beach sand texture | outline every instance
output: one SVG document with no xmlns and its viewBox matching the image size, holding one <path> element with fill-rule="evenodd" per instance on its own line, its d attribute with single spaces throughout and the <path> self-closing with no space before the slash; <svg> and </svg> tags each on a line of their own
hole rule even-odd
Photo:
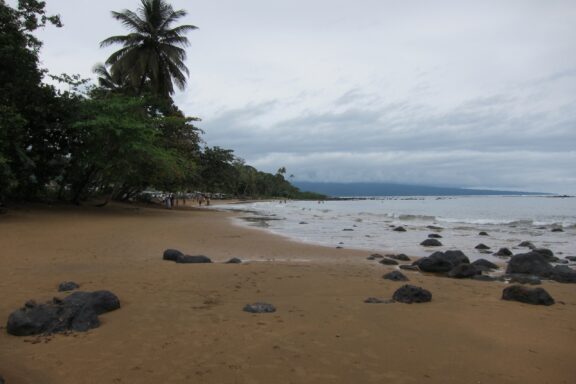
<svg viewBox="0 0 576 384">
<path fill-rule="evenodd" d="M 383 274 L 394 269 L 365 259 L 371 252 L 319 247 L 299 243 L 252 228 L 236 226 L 229 220 L 233 213 L 203 210 L 167 210 L 116 205 L 104 208 L 25 208 L 0 216 L 0 321 L 4 324 L 10 313 L 32 298 L 39 302 L 66 294 L 57 292 L 59 282 L 73 280 L 85 291 L 108 289 L 121 299 L 121 309 L 99 316 L 103 325 L 88 332 L 46 337 L 14 337 L 3 328 L 0 334 L 0 373 L 8 384 L 51 383 L 460 383 L 576 383 L 576 286 L 545 281 L 542 285 L 558 302 L 550 308 L 500 300 L 504 283 L 449 279 L 405 271 L 411 283 L 432 291 L 432 302 L 423 304 L 366 304 L 362 301 L 371 296 L 389 298 L 402 283 L 382 279 Z M 188 254 L 205 254 L 216 264 L 178 264 L 161 259 L 165 248 L 176 248 Z M 276 305 L 277 313 L 251 314 L 242 311 L 244 304 L 262 301 Z M 251 261 L 243 264 L 222 264 L 232 256 Z"/>
</svg>

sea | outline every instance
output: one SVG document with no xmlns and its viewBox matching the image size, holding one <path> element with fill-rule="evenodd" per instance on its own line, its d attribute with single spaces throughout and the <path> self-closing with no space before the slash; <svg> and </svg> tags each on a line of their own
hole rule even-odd
<svg viewBox="0 0 576 384">
<path fill-rule="evenodd" d="M 538 248 L 551 249 L 557 257 L 576 256 L 576 197 L 538 196 L 461 196 L 415 197 L 405 196 L 400 197 L 371 197 L 325 201 L 273 201 L 245 203 L 217 207 L 221 209 L 238 211 L 241 215 L 236 219 L 240 225 L 252 226 L 299 241 L 343 249 L 365 249 L 370 252 L 385 253 L 404 253 L 410 256 L 425 257 L 436 251 L 461 250 L 472 260 L 483 258 L 496 262 L 500 259 L 492 254 L 504 247 L 515 253 L 527 252 L 527 248 L 518 246 L 521 242 L 530 241 Z M 430 247 L 419 244 L 432 234 L 440 235 L 441 246 Z M 476 249 L 479 244 L 486 245 L 489 249 Z M 397 227 L 403 227 L 406 231 L 396 231 Z"/>
</svg>

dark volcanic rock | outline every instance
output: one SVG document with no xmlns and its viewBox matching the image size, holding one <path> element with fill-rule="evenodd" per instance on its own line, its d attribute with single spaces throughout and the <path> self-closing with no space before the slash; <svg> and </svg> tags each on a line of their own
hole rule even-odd
<svg viewBox="0 0 576 384">
<path fill-rule="evenodd" d="M 241 264 L 242 262 L 242 260 L 236 257 L 234 257 L 232 258 L 225 263 L 227 264 Z"/>
<path fill-rule="evenodd" d="M 542 254 L 535 252 L 530 252 L 528 253 L 513 255 L 509 262 L 506 271 L 507 274 L 529 274 L 541 277 L 547 277 L 551 275 L 552 271 L 552 266 Z"/>
<path fill-rule="evenodd" d="M 390 254 L 392 255 L 387 255 L 387 257 L 397 260 L 404 261 L 410 261 L 410 259 L 407 255 L 403 254 L 396 254 L 398 255 Z"/>
<path fill-rule="evenodd" d="M 246 304 L 243 309 L 243 311 L 253 313 L 271 313 L 276 312 L 276 308 L 271 304 L 259 302 L 251 304 Z"/>
<path fill-rule="evenodd" d="M 70 281 L 66 281 L 68 282 L 63 282 L 59 284 L 58 289 L 58 291 L 62 292 L 63 291 L 70 291 L 76 289 L 80 287 L 77 283 Z"/>
<path fill-rule="evenodd" d="M 439 273 L 448 272 L 460 264 L 470 264 L 468 257 L 463 252 L 456 250 L 457 251 L 435 252 L 428 257 L 417 260 L 416 264 L 421 271 L 428 272 L 432 272 Z"/>
<path fill-rule="evenodd" d="M 409 279 L 403 274 L 399 271 L 393 271 L 383 275 L 383 278 L 388 280 L 397 281 L 408 281 Z"/>
<path fill-rule="evenodd" d="M 27 302 L 24 307 L 13 312 L 8 318 L 7 327 L 8 333 L 18 336 L 24 336 L 38 334 L 49 334 L 70 331 L 85 331 L 100 326 L 98 315 L 120 308 L 120 302 L 116 295 L 108 291 L 97 291 L 93 292 L 75 292 L 61 300 L 56 298 L 51 302 L 43 304 L 37 304 L 32 301 Z"/>
<path fill-rule="evenodd" d="M 420 243 L 420 245 L 425 246 L 442 246 L 442 243 L 436 239 L 433 239 L 429 238 Z"/>
<path fill-rule="evenodd" d="M 532 250 L 536 248 L 533 243 L 532 243 L 529 241 L 524 241 L 517 245 L 520 247 L 526 247 L 532 249 Z"/>
<path fill-rule="evenodd" d="M 485 271 L 485 270 L 489 270 L 498 269 L 497 265 L 485 259 L 478 259 L 471 263 L 473 265 L 480 270 Z"/>
<path fill-rule="evenodd" d="M 563 232 L 565 231 L 561 228 L 553 228 L 552 227 L 551 232 Z"/>
<path fill-rule="evenodd" d="M 509 250 L 510 249 L 503 247 L 505 248 L 501 248 L 495 253 L 494 254 L 495 256 L 504 257 L 509 257 L 513 255 L 513 252 Z"/>
<path fill-rule="evenodd" d="M 183 256 L 179 256 L 176 260 L 176 263 L 212 263 L 211 259 L 209 257 L 202 255 L 192 255 L 194 256 L 188 255 L 181 255 Z"/>
<path fill-rule="evenodd" d="M 558 260 L 558 259 L 550 249 L 542 248 L 539 248 L 531 250 L 542 255 L 550 262 L 554 262 Z"/>
<path fill-rule="evenodd" d="M 488 232 L 482 231 L 477 235 L 482 236 L 489 236 L 489 234 L 487 233 Z"/>
<path fill-rule="evenodd" d="M 417 271 L 420 269 L 415 265 L 400 265 L 399 268 L 404 270 Z"/>
<path fill-rule="evenodd" d="M 563 283 L 576 283 L 576 270 L 564 265 L 557 265 L 552 269 L 551 279 Z"/>
<path fill-rule="evenodd" d="M 384 256 L 380 254 L 375 253 L 370 256 L 371 257 L 374 259 L 383 258 Z"/>
<path fill-rule="evenodd" d="M 428 234 L 428 238 L 433 238 L 438 239 L 443 237 L 439 234 L 433 233 L 432 234 Z"/>
<path fill-rule="evenodd" d="M 475 249 L 480 250 L 489 250 L 490 248 L 490 247 L 482 243 L 481 243 L 476 246 L 475 245 Z"/>
<path fill-rule="evenodd" d="M 384 265 L 398 265 L 399 263 L 395 260 L 386 257 L 381 260 L 378 262 Z"/>
<path fill-rule="evenodd" d="M 540 305 L 545 305 L 549 306 L 555 303 L 554 299 L 542 288 L 530 288 L 517 285 L 516 285 L 505 288 L 503 291 L 502 299 L 504 300 L 517 301 L 529 304 Z"/>
<path fill-rule="evenodd" d="M 172 249 L 166 249 L 163 254 L 163 259 L 166 260 L 172 261 L 176 261 L 178 257 L 183 256 L 184 256 L 184 254 L 178 250 Z"/>
<path fill-rule="evenodd" d="M 567 256 L 564 258 L 570 261 L 576 262 L 576 256 Z"/>
<path fill-rule="evenodd" d="M 399 232 L 404 232 L 408 231 L 403 227 L 400 226 L 396 227 L 392 230 L 394 231 Z"/>
<path fill-rule="evenodd" d="M 394 292 L 393 298 L 395 301 L 409 304 L 414 303 L 418 303 L 429 302 L 432 298 L 432 294 L 427 290 L 420 287 L 415 286 L 411 285 L 405 285 Z"/>
<path fill-rule="evenodd" d="M 472 264 L 463 264 L 465 263 L 457 265 L 448 272 L 448 277 L 455 278 L 469 278 L 481 273 L 481 271 Z"/>
<path fill-rule="evenodd" d="M 533 285 L 540 285 L 541 281 L 539 277 L 534 275 L 522 274 L 511 274 L 506 276 L 509 280 L 510 283 L 528 284 Z"/>
</svg>

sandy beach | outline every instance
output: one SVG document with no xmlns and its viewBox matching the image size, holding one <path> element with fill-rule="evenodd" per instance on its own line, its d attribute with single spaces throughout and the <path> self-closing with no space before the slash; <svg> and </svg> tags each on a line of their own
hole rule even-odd
<svg viewBox="0 0 576 384">
<path fill-rule="evenodd" d="M 307 245 L 232 223 L 232 213 L 197 209 L 171 210 L 115 205 L 103 208 L 50 207 L 20 208 L 0 217 L 0 318 L 4 325 L 10 313 L 31 299 L 41 302 L 66 295 L 57 291 L 59 282 L 73 280 L 85 291 L 108 289 L 120 297 L 121 309 L 100 316 L 102 326 L 87 332 L 45 337 L 18 337 L 7 334 L 4 326 L 0 335 L 0 373 L 8 384 L 55 383 L 485 383 L 576 383 L 576 290 L 574 285 L 545 281 L 542 285 L 558 302 L 548 308 L 500 300 L 505 283 L 450 279 L 406 271 L 411 283 L 432 291 L 432 302 L 423 304 L 364 304 L 366 297 L 389 298 L 402 283 L 381 279 L 383 274 L 394 269 L 365 259 L 372 252 Z M 179 264 L 162 260 L 162 251 L 172 247 L 190 255 L 203 254 L 211 257 L 215 264 Z M 241 311 L 245 304 L 262 301 L 274 304 L 278 311 L 270 314 L 251 314 Z M 233 256 L 246 261 L 242 264 L 223 264 Z"/>
</svg>

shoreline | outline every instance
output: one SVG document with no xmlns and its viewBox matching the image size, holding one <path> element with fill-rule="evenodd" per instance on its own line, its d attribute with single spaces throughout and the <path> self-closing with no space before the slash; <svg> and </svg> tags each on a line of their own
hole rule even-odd
<svg viewBox="0 0 576 384">
<path fill-rule="evenodd" d="M 9 314 L 31 299 L 41 302 L 65 294 L 55 291 L 61 281 L 74 280 L 86 291 L 106 289 L 118 294 L 122 308 L 101 316 L 102 326 L 87 332 L 43 338 L 10 336 L 4 329 L 0 336 L 0 373 L 8 383 L 179 383 L 190 382 L 213 383 L 385 383 L 469 383 L 571 383 L 574 379 L 576 295 L 572 285 L 545 281 L 542 285 L 558 302 L 550 308 L 500 300 L 504 283 L 449 279 L 406 271 L 411 283 L 432 291 L 432 302 L 423 304 L 364 304 L 364 299 L 371 296 L 389 298 L 402 283 L 383 280 L 381 276 L 394 268 L 365 260 L 370 251 L 332 248 L 297 242 L 276 235 L 231 223 L 232 213 L 205 209 L 167 210 L 118 205 L 104 208 L 29 208 L 0 216 L 1 269 L 6 272 L 0 282 L 0 318 L 6 320 Z M 173 247 L 189 254 L 205 254 L 216 262 L 204 265 L 183 265 L 162 260 L 162 251 Z M 243 305 L 259 301 L 272 302 L 279 310 L 272 314 L 253 315 L 242 312 Z M 254 261 L 236 265 L 222 264 L 232 256 Z"/>
</svg>

